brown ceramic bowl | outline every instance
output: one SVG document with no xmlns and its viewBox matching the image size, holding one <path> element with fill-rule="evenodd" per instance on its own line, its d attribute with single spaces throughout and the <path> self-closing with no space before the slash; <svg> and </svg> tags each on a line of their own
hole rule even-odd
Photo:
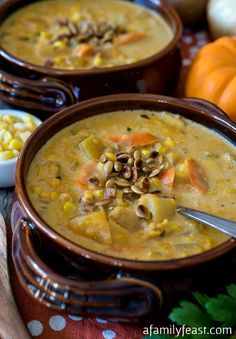
<svg viewBox="0 0 236 339">
<path fill-rule="evenodd" d="M 178 76 L 181 62 L 179 43 L 182 32 L 182 24 L 176 12 L 167 4 L 161 0 L 155 3 L 153 0 L 147 0 L 146 5 L 156 11 L 161 15 L 171 28 L 173 32 L 173 39 L 164 49 L 150 57 L 133 64 L 109 68 L 72 71 L 55 69 L 34 65 L 21 60 L 19 56 L 13 56 L 0 46 L 0 97 L 8 103 L 21 107 L 35 109 L 47 116 L 79 101 L 102 95 L 121 93 L 142 93 L 169 94 L 174 87 Z M 0 24 L 9 15 L 21 7 L 29 3 L 33 2 L 33 0 L 6 0 L 0 6 Z"/>
<path fill-rule="evenodd" d="M 46 142 L 50 138 L 61 129 L 77 121 L 92 115 L 126 109 L 144 109 L 158 111 L 169 111 L 198 122 L 218 132 L 236 145 L 236 125 L 227 118 L 222 111 L 215 106 L 205 101 L 197 99 L 177 99 L 163 96 L 135 94 L 123 94 L 103 97 L 89 100 L 73 106 L 51 117 L 36 130 L 27 142 L 18 160 L 16 172 L 16 186 L 17 200 L 14 205 L 12 212 L 13 242 L 13 258 L 18 276 L 25 289 L 32 294 L 35 298 L 48 305 L 74 313 L 85 314 L 94 314 L 126 320 L 150 316 L 153 310 L 156 315 L 162 310 L 169 307 L 180 290 L 185 290 L 194 287 L 197 280 L 206 285 L 212 281 L 211 291 L 215 285 L 215 280 L 219 281 L 225 278 L 226 274 L 219 276 L 219 267 L 226 268 L 230 261 L 228 258 L 224 264 L 219 263 L 228 253 L 236 247 L 236 241 L 231 239 L 212 249 L 200 254 L 180 259 L 150 262 L 121 259 L 97 253 L 77 245 L 66 239 L 46 224 L 33 208 L 26 190 L 26 180 L 29 167 L 35 155 Z"/>
</svg>

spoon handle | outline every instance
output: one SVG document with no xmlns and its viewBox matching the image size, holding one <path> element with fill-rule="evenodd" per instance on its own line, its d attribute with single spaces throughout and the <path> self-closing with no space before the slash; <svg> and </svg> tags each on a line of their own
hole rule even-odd
<svg viewBox="0 0 236 339">
<path fill-rule="evenodd" d="M 30 335 L 25 326 L 21 318 L 11 290 L 10 280 L 7 262 L 7 245 L 6 228 L 4 220 L 0 212 L 0 311 L 0 339 L 14 339 L 18 338 L 23 339 L 29 339 Z"/>
<path fill-rule="evenodd" d="M 235 238 L 236 238 L 236 222 L 225 219 L 215 216 L 206 213 L 180 206 L 177 207 L 177 212 L 178 212 L 193 219 L 201 222 L 225 233 Z"/>
</svg>

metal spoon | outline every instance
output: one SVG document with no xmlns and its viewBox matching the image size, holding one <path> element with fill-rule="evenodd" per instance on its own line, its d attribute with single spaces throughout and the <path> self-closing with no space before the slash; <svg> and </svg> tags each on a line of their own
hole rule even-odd
<svg viewBox="0 0 236 339">
<path fill-rule="evenodd" d="M 231 236 L 235 238 L 236 238 L 236 222 L 225 219 L 209 214 L 192 209 L 180 206 L 179 205 L 176 209 L 179 213 L 210 226 Z"/>
<path fill-rule="evenodd" d="M 2 215 L 0 212 L 0 311 L 0 338 L 5 339 L 11 339 L 22 338 L 27 339 L 31 338 L 21 318 L 16 304 L 13 295 L 11 288 L 7 262 L 7 247 L 6 226 Z"/>
</svg>

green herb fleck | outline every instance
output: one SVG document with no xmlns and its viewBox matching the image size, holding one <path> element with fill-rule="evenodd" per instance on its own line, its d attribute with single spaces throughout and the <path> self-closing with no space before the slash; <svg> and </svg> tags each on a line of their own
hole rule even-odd
<svg viewBox="0 0 236 339">
<path fill-rule="evenodd" d="M 145 114 L 141 114 L 140 117 L 147 119 L 150 119 L 150 117 Z"/>
<path fill-rule="evenodd" d="M 19 37 L 18 40 L 23 41 L 29 41 L 32 39 L 29 37 Z"/>
</svg>

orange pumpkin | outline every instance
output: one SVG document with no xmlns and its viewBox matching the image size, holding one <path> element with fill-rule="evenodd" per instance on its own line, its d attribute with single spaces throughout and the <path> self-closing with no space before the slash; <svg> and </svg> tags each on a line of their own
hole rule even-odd
<svg viewBox="0 0 236 339">
<path fill-rule="evenodd" d="M 224 37 L 204 46 L 197 54 L 190 68 L 186 84 L 186 96 L 196 97 L 205 99 L 217 105 L 228 114 L 230 118 L 236 122 L 236 37 Z"/>
</svg>

